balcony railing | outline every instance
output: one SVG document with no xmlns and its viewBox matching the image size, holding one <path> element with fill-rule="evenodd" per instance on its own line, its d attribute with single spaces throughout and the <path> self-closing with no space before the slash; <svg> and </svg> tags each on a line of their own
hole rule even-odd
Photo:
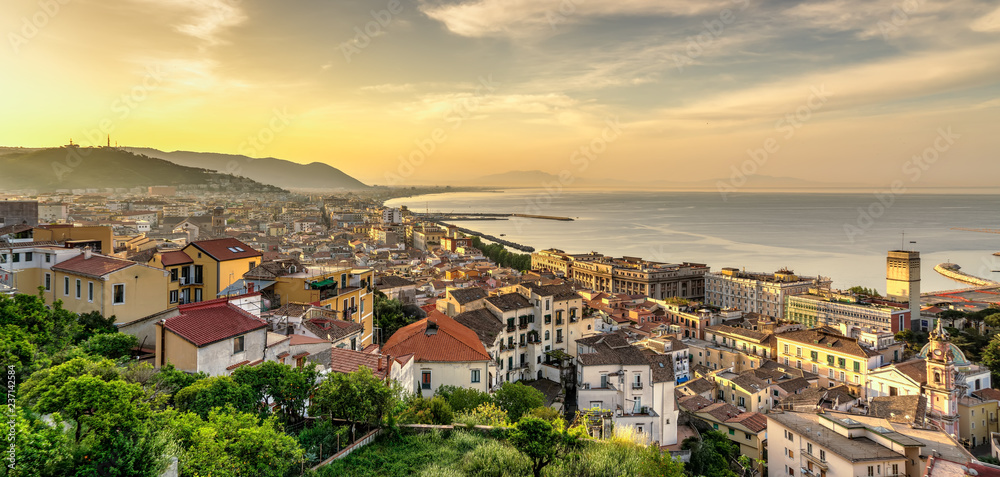
<svg viewBox="0 0 1000 477">
<path fill-rule="evenodd" d="M 514 325 L 508 325 L 506 329 L 507 332 L 514 332 L 516 328 Z"/>
<path fill-rule="evenodd" d="M 524 330 L 528 328 L 528 324 L 526 323 L 522 323 L 519 325 L 519 329 Z"/>
<path fill-rule="evenodd" d="M 828 463 L 825 459 L 821 459 L 820 457 L 812 455 L 807 451 L 805 449 L 801 449 L 801 455 L 807 460 L 818 466 L 824 470 L 828 470 Z"/>
<path fill-rule="evenodd" d="M 556 339 L 556 343 L 563 343 L 564 339 L 561 337 L 557 337 Z"/>
<path fill-rule="evenodd" d="M 643 388 L 643 384 L 641 382 L 639 383 L 634 383 L 636 382 L 632 383 L 632 389 L 634 390 Z"/>
</svg>

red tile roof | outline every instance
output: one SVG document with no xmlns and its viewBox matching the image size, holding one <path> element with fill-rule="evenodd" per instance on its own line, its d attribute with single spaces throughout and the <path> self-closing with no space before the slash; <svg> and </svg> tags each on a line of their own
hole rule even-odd
<svg viewBox="0 0 1000 477">
<path fill-rule="evenodd" d="M 330 341 L 305 335 L 291 335 L 290 344 L 291 346 L 307 344 L 330 343 Z"/>
<path fill-rule="evenodd" d="M 242 366 L 250 363 L 250 361 L 249 360 L 245 360 L 229 366 L 225 369 L 231 371 Z"/>
<path fill-rule="evenodd" d="M 166 319 L 163 326 L 186 340 L 200 347 L 253 331 L 266 328 L 267 324 L 245 311 L 223 299 L 178 306 L 179 315 L 172 318 Z"/>
<path fill-rule="evenodd" d="M 340 348 L 332 348 L 331 353 L 330 369 L 334 372 L 345 373 L 350 373 L 358 370 L 361 366 L 368 367 L 376 377 L 383 379 L 387 377 L 391 363 L 388 358 L 380 354 L 373 354 L 360 351 L 351 350 Z"/>
<path fill-rule="evenodd" d="M 737 423 L 743 425 L 752 431 L 758 433 L 766 429 L 767 427 L 767 417 L 758 412 L 744 412 L 735 417 L 726 420 L 727 423 Z"/>
<path fill-rule="evenodd" d="M 193 263 L 193 260 L 185 253 L 181 251 L 171 251 L 162 253 L 161 257 L 161 261 L 164 266 L 171 266 L 189 263 Z"/>
<path fill-rule="evenodd" d="M 136 264 L 136 262 L 114 258 L 103 255 L 92 253 L 89 259 L 85 258 L 84 252 L 77 256 L 54 265 L 51 269 L 55 270 L 96 277 L 100 277 L 119 270 L 127 268 Z"/>
<path fill-rule="evenodd" d="M 254 249 L 250 246 L 234 238 L 219 238 L 221 239 L 205 240 L 192 242 L 189 246 L 193 246 L 206 253 L 218 261 L 222 261 L 262 256 L 261 252 Z"/>
<path fill-rule="evenodd" d="M 417 362 L 450 362 L 487 361 L 492 360 L 475 332 L 442 313 L 434 311 L 426 318 L 400 329 L 390 337 L 382 349 L 385 354 L 397 356 L 413 353 Z"/>
</svg>

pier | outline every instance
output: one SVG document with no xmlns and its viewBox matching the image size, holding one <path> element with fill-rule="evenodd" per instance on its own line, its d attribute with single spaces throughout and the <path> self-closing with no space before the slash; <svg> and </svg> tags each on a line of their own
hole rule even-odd
<svg viewBox="0 0 1000 477">
<path fill-rule="evenodd" d="M 429 220 L 445 227 L 455 226 L 457 230 L 467 235 L 474 236 L 500 244 L 513 249 L 529 253 L 536 251 L 533 247 L 520 244 L 503 239 L 476 231 L 455 225 L 446 223 L 438 220 Z"/>
<path fill-rule="evenodd" d="M 574 219 L 569 217 L 508 213 L 450 213 L 446 214 L 440 213 L 414 213 L 414 215 L 424 219 L 432 221 L 447 220 L 507 220 L 511 217 L 527 218 L 544 220 L 567 221 L 573 221 Z"/>
<path fill-rule="evenodd" d="M 995 286 L 1000 285 L 1000 282 L 990 280 L 974 276 L 961 271 L 959 265 L 952 263 L 940 263 L 934 267 L 934 270 L 940 274 L 946 277 L 959 282 L 966 283 L 981 287 Z"/>
</svg>

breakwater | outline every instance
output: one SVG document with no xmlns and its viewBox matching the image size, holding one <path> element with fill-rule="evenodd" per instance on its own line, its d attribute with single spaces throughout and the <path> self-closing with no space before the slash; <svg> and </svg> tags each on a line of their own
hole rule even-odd
<svg viewBox="0 0 1000 477">
<path fill-rule="evenodd" d="M 989 286 L 1000 285 L 1000 282 L 990 280 L 974 276 L 961 271 L 959 265 L 952 263 L 941 263 L 934 267 L 935 271 L 944 276 L 953 280 L 978 286 Z"/>
<path fill-rule="evenodd" d="M 457 230 L 467 235 L 476 236 L 489 241 L 503 245 L 512 249 L 530 253 L 535 251 L 534 247 L 524 245 L 520 244 L 496 237 L 492 235 L 486 234 L 463 227 L 455 226 Z M 452 226 L 454 224 L 449 224 L 441 221 L 433 220 L 433 222 L 446 227 Z"/>
</svg>

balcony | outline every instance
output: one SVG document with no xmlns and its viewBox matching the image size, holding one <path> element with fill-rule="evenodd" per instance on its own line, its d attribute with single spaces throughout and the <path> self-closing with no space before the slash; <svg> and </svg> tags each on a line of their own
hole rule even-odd
<svg viewBox="0 0 1000 477">
<path fill-rule="evenodd" d="M 522 323 L 519 325 L 519 329 L 521 330 L 524 330 L 528 328 L 528 323 Z"/>
<path fill-rule="evenodd" d="M 563 323 L 563 319 L 561 318 L 557 318 L 555 322 L 556 325 L 562 325 Z"/>
<path fill-rule="evenodd" d="M 555 342 L 558 343 L 563 343 L 564 339 L 560 336 L 561 337 L 557 337 Z"/>
<path fill-rule="evenodd" d="M 639 383 L 633 382 L 631 386 L 633 390 L 641 390 L 643 387 L 642 383 L 640 381 Z"/>
<path fill-rule="evenodd" d="M 506 327 L 506 331 L 509 332 L 514 332 L 516 329 L 517 328 L 513 325 L 509 325 Z"/>
<path fill-rule="evenodd" d="M 804 449 L 800 449 L 801 456 L 815 465 L 819 467 L 823 470 L 828 470 L 829 468 L 827 461 L 811 454 Z"/>
<path fill-rule="evenodd" d="M 610 382 L 606 382 L 604 386 L 596 386 L 589 383 L 578 383 L 578 389 L 586 390 L 599 391 L 617 391 L 616 387 Z"/>
</svg>

